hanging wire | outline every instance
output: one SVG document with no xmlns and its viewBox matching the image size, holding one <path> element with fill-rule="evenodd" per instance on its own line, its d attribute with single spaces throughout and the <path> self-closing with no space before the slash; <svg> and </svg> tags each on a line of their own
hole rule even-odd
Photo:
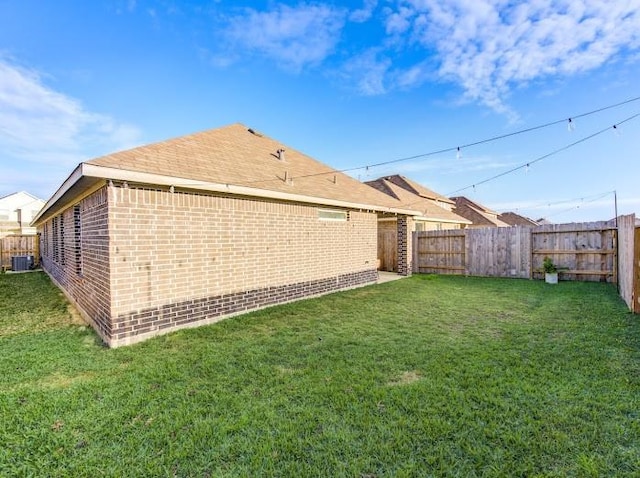
<svg viewBox="0 0 640 478">
<path fill-rule="evenodd" d="M 601 199 L 611 194 L 615 194 L 615 191 L 609 191 L 607 192 L 602 194 L 588 201 L 584 201 L 584 200 L 579 204 L 570 208 L 551 214 L 547 215 L 546 218 L 552 217 L 566 213 L 580 208 L 582 205 L 591 203 Z"/>
<path fill-rule="evenodd" d="M 569 199 L 565 199 L 551 202 L 547 201 L 537 203 L 531 206 L 519 206 L 518 209 L 527 211 L 532 210 L 542 209 L 553 206 L 557 206 L 563 204 L 573 203 L 577 201 L 586 201 L 590 200 L 594 198 L 598 199 L 609 194 L 612 194 L 616 191 L 605 191 L 607 192 L 598 193 L 593 195 L 587 196 L 577 197 Z M 497 209 L 498 212 L 507 212 L 512 209 Z"/>
<path fill-rule="evenodd" d="M 610 126 L 599 131 L 551 152 L 506 171 L 503 172 L 469 186 L 464 187 L 447 194 L 447 196 L 451 196 L 468 189 L 491 181 L 514 172 L 531 165 L 569 149 L 577 145 L 587 141 L 604 133 L 613 128 Z M 640 112 L 633 115 L 613 125 L 617 128 L 617 127 L 640 116 Z"/>
<path fill-rule="evenodd" d="M 458 153 L 463 149 L 493 142 L 560 124 L 568 121 L 571 122 L 576 119 L 596 114 L 604 111 L 612 109 L 640 100 L 640 95 L 623 101 L 566 118 L 561 119 L 542 124 L 513 132 L 495 136 L 461 145 L 428 152 L 381 162 L 349 168 L 339 169 L 331 169 L 327 171 L 297 176 L 294 179 L 306 178 L 331 174 L 353 172 L 361 169 L 378 167 L 423 158 L 454 152 Z M 276 178 L 263 179 L 265 178 L 238 182 L 238 184 L 249 184 L 274 181 L 279 180 Z"/>
</svg>

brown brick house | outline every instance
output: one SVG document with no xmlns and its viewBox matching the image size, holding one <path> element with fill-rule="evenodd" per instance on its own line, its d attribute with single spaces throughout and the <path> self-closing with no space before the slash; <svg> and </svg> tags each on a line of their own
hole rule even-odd
<svg viewBox="0 0 640 478">
<path fill-rule="evenodd" d="M 498 219 L 507 224 L 511 226 L 536 227 L 539 225 L 537 222 L 532 219 L 525 216 L 520 215 L 514 212 L 505 212 L 498 215 Z"/>
<path fill-rule="evenodd" d="M 498 213 L 486 207 L 463 196 L 451 197 L 455 204 L 454 212 L 459 215 L 471 221 L 473 225 L 467 226 L 472 228 L 495 227 L 509 227 L 510 225 L 498 218 Z"/>
<path fill-rule="evenodd" d="M 377 220 L 379 215 L 399 215 L 404 228 L 410 227 L 412 211 L 405 209 L 395 200 L 299 152 L 239 124 L 223 127 L 113 154 L 79 164 L 34 220 L 42 237 L 42 266 L 110 346 L 130 344 L 167 331 L 209 323 L 244 311 L 375 282 L 377 278 Z M 404 238 L 403 272 L 410 272 L 410 234 L 399 235 Z"/>
<path fill-rule="evenodd" d="M 469 220 L 452 212 L 454 201 L 402 175 L 393 175 L 366 182 L 371 187 L 399 201 L 402 207 L 419 211 L 420 215 L 413 217 L 411 231 L 443 230 L 450 229 L 460 229 L 472 224 Z M 379 218 L 378 229 L 378 255 L 381 261 L 380 268 L 387 271 L 397 271 L 397 218 L 393 216 Z"/>
</svg>

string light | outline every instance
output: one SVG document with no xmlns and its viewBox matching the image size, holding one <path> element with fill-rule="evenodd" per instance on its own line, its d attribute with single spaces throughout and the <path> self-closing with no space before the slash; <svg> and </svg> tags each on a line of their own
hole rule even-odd
<svg viewBox="0 0 640 478">
<path fill-rule="evenodd" d="M 568 118 L 568 123 L 567 128 L 569 132 L 573 132 L 575 129 L 575 124 L 572 119 L 573 118 Z"/>
<path fill-rule="evenodd" d="M 556 213 L 547 215 L 547 218 L 559 215 L 580 208 L 582 204 L 586 204 L 594 202 L 610 194 L 614 194 L 615 196 L 615 191 L 609 191 L 607 192 L 602 194 L 590 200 L 585 202 L 584 199 L 586 198 L 581 198 L 581 204 L 579 204 L 570 208 L 557 212 Z"/>
<path fill-rule="evenodd" d="M 451 147 L 432 151 L 426 153 L 365 165 L 337 170 L 333 169 L 323 172 L 297 176 L 296 179 L 312 177 L 339 172 L 344 173 L 356 171 L 366 168 L 370 168 L 388 165 L 411 160 L 433 156 L 455 151 L 456 153 L 461 152 L 462 149 L 489 143 L 556 125 L 562 123 L 567 122 L 567 118 L 554 121 L 510 133 L 496 136 L 455 147 Z M 640 100 L 640 95 L 615 104 L 613 104 L 568 118 L 568 126 L 573 128 L 575 119 L 584 117 L 622 106 Z M 277 178 L 259 179 L 238 182 L 238 184 L 243 184 L 262 183 L 277 180 Z"/>
<path fill-rule="evenodd" d="M 462 158 L 461 149 L 460 147 L 457 147 L 456 155 L 456 159 L 459 160 Z"/>
<path fill-rule="evenodd" d="M 596 200 L 601 198 L 607 195 L 616 193 L 614 191 L 607 191 L 588 196 L 577 197 L 550 202 L 546 200 L 532 205 L 526 206 L 519 205 L 518 208 L 525 211 L 529 211 L 543 209 L 561 205 L 566 204 L 574 203 L 578 201 L 587 201 Z M 512 210 L 511 209 L 498 209 L 498 212 L 506 212 Z"/>
<path fill-rule="evenodd" d="M 538 162 L 562 152 L 602 134 L 610 129 L 610 126 L 599 131 L 551 152 L 539 157 L 532 161 L 525 163 L 479 182 L 477 182 L 472 186 L 480 185 L 501 177 Z M 633 115 L 615 124 L 619 126 L 640 116 L 640 112 Z M 470 185 L 447 194 L 447 196 L 452 196 L 471 187 Z"/>
</svg>

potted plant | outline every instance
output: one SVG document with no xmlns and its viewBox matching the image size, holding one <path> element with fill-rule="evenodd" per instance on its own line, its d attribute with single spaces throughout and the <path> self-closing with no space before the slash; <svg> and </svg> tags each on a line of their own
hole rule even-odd
<svg viewBox="0 0 640 478">
<path fill-rule="evenodd" d="M 543 261 L 543 270 L 545 274 L 545 282 L 551 284 L 558 284 L 558 267 L 555 265 L 550 257 L 545 257 Z"/>
</svg>

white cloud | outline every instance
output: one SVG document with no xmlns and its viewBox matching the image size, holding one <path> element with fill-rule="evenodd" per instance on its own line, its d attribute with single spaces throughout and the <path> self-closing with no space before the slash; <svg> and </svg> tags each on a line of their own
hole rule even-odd
<svg viewBox="0 0 640 478">
<path fill-rule="evenodd" d="M 67 165 L 72 165 L 95 154 L 133 146 L 139 140 L 140 132 L 135 126 L 120 123 L 110 117 L 90 112 L 77 100 L 54 90 L 45 84 L 41 75 L 33 70 L 22 67 L 0 56 L 0 144 L 5 154 L 19 159 L 43 163 L 52 162 Z"/>
<path fill-rule="evenodd" d="M 346 11 L 326 5 L 302 3 L 294 8 L 283 4 L 277 4 L 270 11 L 259 11 L 249 8 L 244 10 L 244 14 L 227 19 L 228 25 L 223 33 L 227 40 L 244 51 L 259 53 L 274 60 L 283 67 L 299 72 L 305 66 L 318 64 L 333 53 L 335 47 L 339 40 L 342 29 L 346 20 Z"/>
<path fill-rule="evenodd" d="M 349 15 L 349 20 L 356 23 L 361 23 L 367 21 L 371 18 L 376 7 L 379 2 L 376 0 L 364 0 L 363 8 L 352 11 Z"/>
<path fill-rule="evenodd" d="M 595 69 L 625 53 L 632 52 L 640 47 L 640 0 L 609 2 L 601 0 L 533 0 L 517 2 L 505 0 L 399 0 L 394 8 L 387 11 L 385 30 L 392 37 L 402 34 L 406 46 L 414 45 L 422 48 L 425 56 L 435 54 L 437 62 L 435 68 L 439 78 L 460 84 L 467 99 L 482 103 L 498 112 L 510 114 L 506 99 L 511 89 L 537 79 L 568 76 Z M 414 71 L 415 87 L 429 76 L 435 66 L 422 59 L 421 74 Z"/>
<path fill-rule="evenodd" d="M 390 9 L 386 9 L 387 16 L 385 24 L 386 33 L 392 35 L 405 33 L 411 26 L 411 20 L 415 13 L 413 9 L 404 7 L 400 7 L 397 12 Z"/>
<path fill-rule="evenodd" d="M 387 90 L 385 84 L 392 61 L 379 55 L 379 51 L 375 49 L 371 49 L 349 60 L 342 68 L 342 76 L 356 84 L 356 88 L 360 94 L 368 96 L 384 94 Z"/>
</svg>

